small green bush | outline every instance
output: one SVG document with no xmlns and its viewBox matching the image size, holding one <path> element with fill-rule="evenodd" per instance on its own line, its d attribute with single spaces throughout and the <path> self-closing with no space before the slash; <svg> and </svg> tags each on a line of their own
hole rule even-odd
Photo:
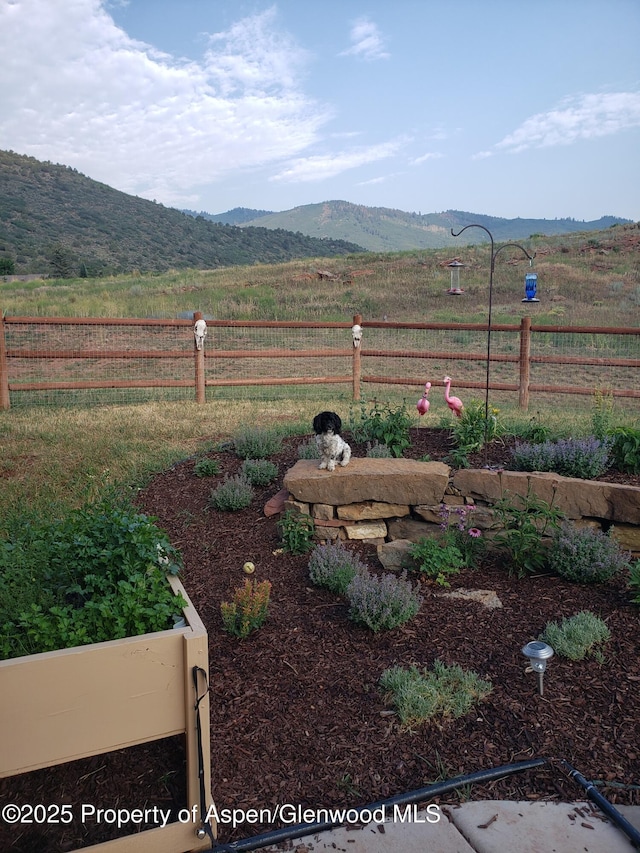
<svg viewBox="0 0 640 853">
<path fill-rule="evenodd" d="M 241 467 L 241 475 L 253 486 L 265 486 L 272 482 L 278 476 L 278 469 L 276 465 L 267 459 L 245 459 Z"/>
<path fill-rule="evenodd" d="M 534 573 L 547 569 L 549 550 L 543 539 L 545 535 L 550 536 L 559 529 L 563 515 L 562 511 L 538 497 L 529 489 L 525 497 L 505 491 L 494 507 L 495 515 L 502 529 L 493 539 L 494 544 L 507 550 L 511 559 L 513 568 L 518 577 L 523 578 L 527 572 Z"/>
<path fill-rule="evenodd" d="M 367 444 L 366 457 L 371 458 L 391 458 L 393 455 L 390 448 L 385 444 L 380 443 L 376 441 L 373 444 L 369 443 Z"/>
<path fill-rule="evenodd" d="M 319 448 L 316 441 L 312 439 L 298 446 L 298 458 L 310 460 L 319 459 L 321 455 Z"/>
<path fill-rule="evenodd" d="M 493 689 L 490 681 L 481 679 L 476 673 L 464 670 L 459 665 L 447 666 L 437 659 L 431 672 L 425 669 L 422 673 L 414 666 L 406 669 L 396 666 L 384 671 L 380 679 L 381 686 L 387 693 L 395 706 L 402 725 L 406 727 L 416 726 L 436 716 L 457 718 L 467 713 L 477 701 L 484 699 Z"/>
<path fill-rule="evenodd" d="M 417 542 L 412 544 L 409 549 L 409 555 L 416 563 L 418 570 L 427 577 L 434 580 L 441 586 L 450 586 L 445 577 L 454 574 L 458 574 L 465 564 L 464 556 L 457 546 L 443 539 L 437 539 L 433 537 L 422 537 Z"/>
<path fill-rule="evenodd" d="M 468 454 L 479 450 L 484 446 L 485 440 L 489 442 L 496 438 L 500 431 L 497 417 L 499 410 L 491 407 L 485 420 L 485 403 L 471 400 L 464 408 L 460 417 L 455 419 L 452 428 L 452 436 L 459 454 Z"/>
<path fill-rule="evenodd" d="M 603 658 L 601 650 L 596 647 L 610 640 L 610 631 L 602 619 L 590 611 L 582 611 L 572 617 L 563 619 L 561 623 L 553 622 L 547 623 L 544 632 L 540 635 L 539 639 L 549 644 L 556 653 L 571 660 L 583 660 L 589 653 L 602 663 Z"/>
<path fill-rule="evenodd" d="M 233 444 L 236 455 L 244 459 L 263 459 L 280 452 L 282 448 L 282 436 L 276 430 L 256 427 L 246 427 L 237 431 L 233 437 Z"/>
<path fill-rule="evenodd" d="M 635 474 L 640 473 L 640 429 L 629 427 L 619 427 L 611 432 L 609 436 L 613 443 L 611 451 L 615 466 L 622 472 Z"/>
<path fill-rule="evenodd" d="M 312 517 L 291 509 L 283 514 L 277 524 L 283 543 L 284 550 L 295 555 L 301 555 L 309 552 L 313 547 L 313 539 L 315 532 L 315 525 Z"/>
<path fill-rule="evenodd" d="M 356 441 L 374 441 L 386 445 L 393 457 L 401 457 L 403 453 L 411 444 L 409 430 L 416 420 L 408 413 L 405 402 L 395 408 L 388 406 L 381 408 L 375 403 L 367 413 L 364 403 L 358 420 L 351 417 L 349 427 Z"/>
<path fill-rule="evenodd" d="M 243 475 L 226 476 L 223 483 L 220 484 L 211 492 L 210 501 L 213 506 L 220 511 L 238 511 L 244 509 L 250 505 L 254 497 L 254 491 L 251 485 Z"/>
<path fill-rule="evenodd" d="M 635 561 L 630 567 L 629 572 L 629 587 L 633 594 L 632 601 L 637 604 L 640 604 L 640 559 Z"/>
<path fill-rule="evenodd" d="M 217 459 L 203 458 L 197 461 L 194 466 L 194 474 L 199 477 L 207 477 L 214 476 L 220 473 L 220 465 Z"/>
<path fill-rule="evenodd" d="M 364 571 L 355 575 L 346 589 L 346 596 L 350 604 L 349 617 L 358 624 L 364 625 L 373 631 L 390 630 L 406 622 L 416 615 L 422 603 L 422 598 L 414 589 L 404 574 L 399 577 L 391 574 L 385 574 L 379 577 Z"/>
<path fill-rule="evenodd" d="M 366 566 L 357 554 L 340 543 L 331 544 L 317 546 L 311 554 L 308 566 L 310 579 L 314 584 L 328 589 L 337 595 L 344 595 L 355 574 L 366 570 Z"/>
<path fill-rule="evenodd" d="M 586 527 L 581 527 L 571 524 L 563 524 L 561 528 L 555 532 L 549 558 L 549 568 L 565 579 L 580 583 L 602 583 L 609 580 L 631 564 L 631 555 L 621 549 L 617 542 L 601 531 Z"/>
</svg>

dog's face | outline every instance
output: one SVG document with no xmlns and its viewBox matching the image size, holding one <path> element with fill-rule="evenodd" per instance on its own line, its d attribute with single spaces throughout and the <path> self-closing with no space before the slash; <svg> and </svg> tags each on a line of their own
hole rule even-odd
<svg viewBox="0 0 640 853">
<path fill-rule="evenodd" d="M 337 413 L 329 411 L 323 411 L 315 416 L 313 422 L 313 428 L 315 433 L 319 435 L 325 433 L 332 432 L 337 435 L 341 432 L 342 424 L 341 419 Z"/>
</svg>

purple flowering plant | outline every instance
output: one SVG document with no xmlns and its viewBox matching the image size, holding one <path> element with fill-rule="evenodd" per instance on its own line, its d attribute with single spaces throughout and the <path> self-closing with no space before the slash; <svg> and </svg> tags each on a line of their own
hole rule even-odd
<svg viewBox="0 0 640 853">
<path fill-rule="evenodd" d="M 480 529 L 472 524 L 472 517 L 477 507 L 473 504 L 454 506 L 442 503 L 440 509 L 439 515 L 441 519 L 440 528 L 443 532 L 447 543 L 454 546 L 462 556 L 464 566 L 468 568 L 474 568 L 484 552 L 487 545 Z"/>
</svg>

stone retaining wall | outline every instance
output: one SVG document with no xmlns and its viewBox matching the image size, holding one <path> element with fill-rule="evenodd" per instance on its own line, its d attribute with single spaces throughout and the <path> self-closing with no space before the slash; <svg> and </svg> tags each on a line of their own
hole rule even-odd
<svg viewBox="0 0 640 853">
<path fill-rule="evenodd" d="M 436 535 L 439 531 L 441 505 L 477 507 L 469 516 L 469 526 L 478 527 L 490 536 L 498 528 L 492 507 L 501 496 L 532 494 L 561 509 L 570 520 L 610 531 L 623 548 L 640 557 L 640 488 L 564 477 L 554 474 L 470 469 L 454 471 L 444 463 L 400 459 L 353 458 L 347 467 L 330 472 L 319 469 L 316 460 L 300 460 L 285 474 L 284 485 L 289 494 L 285 506 L 313 516 L 319 539 L 365 540 L 377 545 L 382 561 L 393 561 L 393 554 L 402 550 L 399 543 L 415 542 L 423 536 Z"/>
</svg>

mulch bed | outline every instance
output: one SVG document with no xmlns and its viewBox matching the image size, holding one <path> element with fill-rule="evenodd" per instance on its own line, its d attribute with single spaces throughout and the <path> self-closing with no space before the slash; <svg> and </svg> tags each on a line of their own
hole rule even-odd
<svg viewBox="0 0 640 853">
<path fill-rule="evenodd" d="M 298 459 L 297 448 L 305 439 L 289 438 L 276 458 L 280 478 L 272 485 L 258 490 L 251 508 L 233 513 L 218 513 L 209 503 L 211 490 L 229 473 L 236 473 L 242 462 L 229 450 L 209 453 L 220 461 L 221 473 L 213 478 L 195 477 L 193 457 L 158 475 L 137 495 L 137 507 L 155 517 L 184 555 L 184 584 L 209 632 L 213 796 L 218 808 L 249 809 L 296 803 L 310 808 L 364 805 L 447 778 L 538 757 L 553 759 L 550 765 L 464 790 L 471 799 L 584 799 L 584 792 L 558 765 L 562 758 L 570 762 L 614 804 L 640 804 L 640 622 L 623 577 L 607 585 L 581 586 L 550 576 L 510 578 L 507 564 L 493 556 L 479 568 L 450 578 L 452 588 L 494 589 L 504 606 L 490 611 L 476 603 L 442 598 L 443 589 L 420 580 L 423 603 L 418 615 L 403 627 L 377 635 L 350 622 L 344 601 L 308 582 L 307 557 L 283 553 L 275 518 L 264 517 L 263 506 L 281 486 L 283 475 Z M 180 738 L 0 781 L 2 802 L 88 802 L 106 806 L 118 803 L 130 808 L 170 803 L 175 811 L 185 803 L 180 781 L 184 759 Z M 411 732 L 403 731 L 377 685 L 383 669 L 394 665 L 430 667 L 435 659 L 473 670 L 493 683 L 493 692 L 463 718 L 432 721 Z M 520 649 L 551 621 L 574 615 L 588 609 L 605 619 L 612 635 L 603 665 L 591 658 L 577 663 L 554 656 L 545 675 L 544 696 L 538 694 L 536 676 L 528 671 Z M 273 583 L 269 616 L 262 628 L 242 642 L 223 632 L 219 607 L 245 579 L 242 567 L 247 559 L 256 563 L 255 578 Z M 0 823 L 0 848 L 23 853 L 57 851 L 118 835 L 113 827 L 98 827 L 89 838 L 81 827 L 34 829 L 17 840 L 15 827 L 8 835 Z M 451 450 L 449 431 L 429 428 L 412 431 L 411 458 L 444 459 Z M 494 442 L 487 453 L 470 458 L 473 467 L 509 465 L 509 444 Z M 276 828 L 272 825 L 251 824 L 238 827 L 220 826 L 220 841 L 230 841 Z M 355 544 L 372 571 L 381 571 L 373 545 Z M 640 479 L 612 471 L 604 479 L 640 485 Z M 355 456 L 365 456 L 365 447 L 352 444 Z M 453 793 L 441 801 L 455 802 L 460 794 Z"/>
</svg>

